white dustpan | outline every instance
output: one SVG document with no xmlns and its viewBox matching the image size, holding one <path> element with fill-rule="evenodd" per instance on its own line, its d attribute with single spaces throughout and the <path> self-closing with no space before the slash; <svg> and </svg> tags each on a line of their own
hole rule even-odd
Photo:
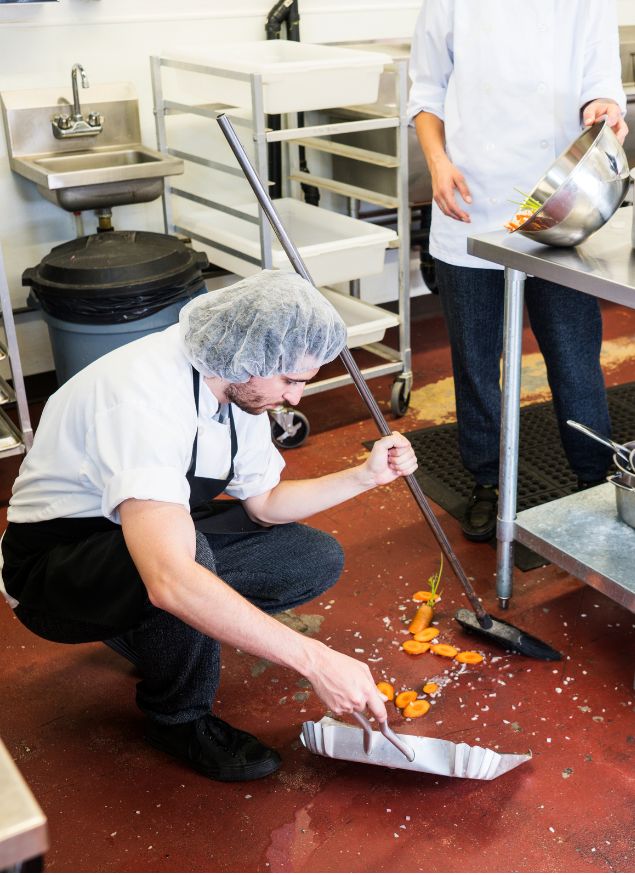
<svg viewBox="0 0 635 875">
<path fill-rule="evenodd" d="M 305 747 L 312 752 L 326 757 L 446 776 L 486 780 L 491 780 L 513 769 L 532 758 L 531 751 L 524 754 L 502 754 L 486 748 L 429 737 L 402 735 L 388 732 L 396 737 L 401 746 L 414 752 L 413 760 L 380 732 L 363 729 L 324 716 L 319 722 L 304 722 L 300 738 Z"/>
</svg>

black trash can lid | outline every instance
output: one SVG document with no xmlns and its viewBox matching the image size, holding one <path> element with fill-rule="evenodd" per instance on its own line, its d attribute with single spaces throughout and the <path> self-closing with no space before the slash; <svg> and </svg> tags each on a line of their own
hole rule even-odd
<svg viewBox="0 0 635 875">
<path fill-rule="evenodd" d="M 84 297 L 110 295 L 136 295 L 145 292 L 191 285 L 208 265 L 207 255 L 195 251 L 174 236 L 142 231 L 115 231 L 77 238 L 53 248 L 37 266 L 24 270 L 21 284 L 32 287 L 37 292 L 65 297 L 79 296 Z"/>
</svg>

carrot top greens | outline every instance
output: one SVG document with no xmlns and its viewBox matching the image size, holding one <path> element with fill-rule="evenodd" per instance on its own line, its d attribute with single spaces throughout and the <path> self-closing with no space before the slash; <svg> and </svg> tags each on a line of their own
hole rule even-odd
<svg viewBox="0 0 635 875">
<path fill-rule="evenodd" d="M 516 205 L 520 208 L 520 211 L 528 210 L 532 212 L 535 212 L 542 207 L 542 204 L 530 195 L 527 194 L 516 188 L 514 190 L 524 197 L 522 201 L 510 200 L 510 202 Z"/>
<path fill-rule="evenodd" d="M 440 593 L 437 592 L 440 584 L 443 568 L 443 554 L 441 554 L 439 568 L 428 580 L 430 587 L 430 596 L 427 601 L 427 603 L 430 607 L 434 607 L 434 605 L 440 596 Z"/>
</svg>

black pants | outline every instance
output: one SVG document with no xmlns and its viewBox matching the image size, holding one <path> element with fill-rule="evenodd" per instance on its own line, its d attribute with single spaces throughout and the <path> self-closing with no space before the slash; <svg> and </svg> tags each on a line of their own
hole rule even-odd
<svg viewBox="0 0 635 875">
<path fill-rule="evenodd" d="M 69 540 L 68 529 L 60 519 L 57 533 L 41 523 L 37 539 L 40 549 L 28 551 L 26 541 L 33 541 L 33 531 L 10 523 L 1 546 L 5 562 L 3 576 L 8 592 L 20 600 L 15 615 L 34 633 L 49 640 L 68 643 L 103 640 L 122 634 L 137 654 L 142 678 L 137 687 L 137 705 L 150 717 L 165 724 L 190 721 L 210 711 L 220 679 L 220 645 L 172 615 L 152 606 L 125 546 L 120 527 L 103 520 L 103 530 L 82 539 Z M 196 532 L 196 561 L 216 574 L 256 606 L 268 613 L 277 613 L 300 605 L 319 595 L 336 582 L 343 567 L 343 553 L 337 541 L 329 535 L 301 524 L 287 524 L 249 535 L 206 535 Z"/>
</svg>

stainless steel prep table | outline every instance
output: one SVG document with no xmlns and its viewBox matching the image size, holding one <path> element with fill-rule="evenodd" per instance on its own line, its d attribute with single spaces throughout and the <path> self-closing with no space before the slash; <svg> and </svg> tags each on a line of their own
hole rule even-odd
<svg viewBox="0 0 635 875">
<path fill-rule="evenodd" d="M 520 542 L 631 610 L 635 612 L 635 530 L 618 519 L 612 485 L 608 483 L 516 514 L 521 371 L 521 356 L 524 284 L 527 275 L 540 277 L 606 300 L 635 309 L 635 252 L 631 243 L 632 207 L 622 207 L 604 227 L 583 244 L 573 249 L 547 247 L 516 234 L 497 231 L 468 238 L 468 253 L 505 267 L 505 311 L 503 357 L 502 403 L 496 591 L 501 607 L 507 607 L 513 589 L 513 541 Z"/>
</svg>

